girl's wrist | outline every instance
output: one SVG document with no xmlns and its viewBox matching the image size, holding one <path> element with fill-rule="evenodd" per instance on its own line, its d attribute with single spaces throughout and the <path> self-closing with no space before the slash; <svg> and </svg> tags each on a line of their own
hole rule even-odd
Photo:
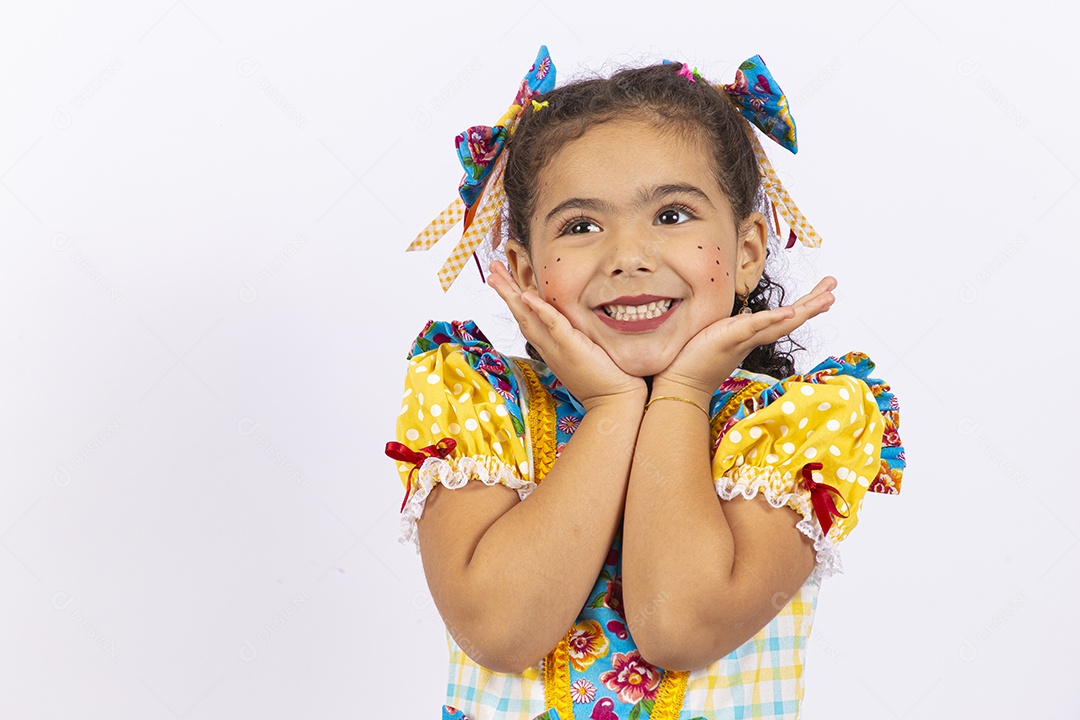
<svg viewBox="0 0 1080 720">
<path fill-rule="evenodd" d="M 685 383 L 657 375 L 653 380 L 650 398 L 659 398 L 663 396 L 682 398 L 708 411 L 714 390 L 710 392 L 702 388 L 689 385 Z"/>
<path fill-rule="evenodd" d="M 580 400 L 581 404 L 587 412 L 592 411 L 600 407 L 616 407 L 623 411 L 633 412 L 638 411 L 643 412 L 645 403 L 648 399 L 648 390 L 643 382 L 641 388 L 618 393 L 600 395 Z"/>
</svg>

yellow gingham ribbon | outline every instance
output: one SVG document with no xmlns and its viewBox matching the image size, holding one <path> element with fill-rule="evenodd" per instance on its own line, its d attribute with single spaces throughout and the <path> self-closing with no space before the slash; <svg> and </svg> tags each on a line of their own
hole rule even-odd
<svg viewBox="0 0 1080 720">
<path fill-rule="evenodd" d="M 440 284 L 444 291 L 448 290 L 472 255 L 488 236 L 494 234 L 493 247 L 497 246 L 501 229 L 501 215 L 505 206 L 505 193 L 502 180 L 507 157 L 504 153 L 498 160 L 477 204 L 477 210 L 469 227 L 438 273 Z M 466 208 L 463 200 L 459 196 L 420 232 L 408 247 L 406 251 L 426 250 L 448 233 L 464 218 Z"/>
<path fill-rule="evenodd" d="M 807 247 L 821 247 L 822 239 L 792 200 L 768 159 L 752 125 L 746 121 L 745 129 L 750 139 L 754 154 L 758 163 L 763 185 L 767 196 L 775 209 L 798 239 Z"/>
</svg>

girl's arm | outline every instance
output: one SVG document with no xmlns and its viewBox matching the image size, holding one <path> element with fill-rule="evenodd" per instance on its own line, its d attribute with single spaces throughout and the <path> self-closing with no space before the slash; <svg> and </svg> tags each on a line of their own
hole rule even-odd
<svg viewBox="0 0 1080 720">
<path fill-rule="evenodd" d="M 501 263 L 493 263 L 488 281 L 511 310 L 525 337 L 541 352 L 548 366 L 586 409 L 583 419 L 546 477 L 524 503 L 507 488 L 463 488 L 429 498 L 418 533 L 425 569 L 435 602 L 453 636 L 472 659 L 494 671 L 517 672 L 534 665 L 560 641 L 577 618 L 602 568 L 622 516 L 634 444 L 640 426 L 647 390 L 643 379 L 625 375 L 600 348 L 579 332 L 553 307 L 534 294 L 522 291 Z"/>
<path fill-rule="evenodd" d="M 719 501 L 712 481 L 709 420 L 700 410 L 679 401 L 660 401 L 651 405 L 641 425 L 627 496 L 623 542 L 623 593 L 629 628 L 645 660 L 666 669 L 685 670 L 704 666 L 726 655 L 757 633 L 783 608 L 813 570 L 816 556 L 812 542 L 795 527 L 801 516 L 789 507 L 772 508 L 761 494 L 752 500 Z M 694 395 L 686 388 L 655 382 L 652 396 L 677 395 L 707 407 L 709 396 Z"/>
<path fill-rule="evenodd" d="M 548 475 L 523 503 L 513 491 L 501 485 L 487 486 L 475 481 L 452 491 L 437 485 L 428 498 L 418 529 L 423 564 L 432 596 L 448 630 L 468 656 L 481 665 L 497 672 L 517 673 L 536 664 L 562 639 L 584 606 L 604 562 L 622 516 L 633 445 L 643 413 L 644 395 L 609 398 L 590 407 Z"/>
<path fill-rule="evenodd" d="M 629 629 L 645 659 L 665 669 L 692 669 L 722 658 L 755 634 L 779 612 L 812 572 L 815 560 L 813 544 L 795 527 L 801 517 L 789 508 L 774 509 L 762 498 L 721 503 L 716 493 L 711 471 L 709 418 L 686 402 L 663 400 L 652 404 L 641 424 L 627 493 L 623 537 L 623 594 Z M 723 319 L 704 329 L 688 342 L 669 367 L 653 379 L 652 398 L 676 395 L 707 409 L 717 386 L 755 346 L 776 341 L 833 304 L 834 278 L 825 278 L 808 294 L 789 307 Z"/>
</svg>

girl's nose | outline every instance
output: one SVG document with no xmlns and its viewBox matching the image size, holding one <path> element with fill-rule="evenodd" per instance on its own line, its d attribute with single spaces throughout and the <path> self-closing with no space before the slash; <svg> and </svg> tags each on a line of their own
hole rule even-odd
<svg viewBox="0 0 1080 720">
<path fill-rule="evenodd" d="M 621 234 L 618 238 L 614 238 L 613 248 L 609 263 L 609 274 L 614 276 L 626 273 L 632 274 L 653 272 L 656 268 L 658 247 L 656 239 L 650 237 L 645 233 L 628 233 Z"/>
</svg>

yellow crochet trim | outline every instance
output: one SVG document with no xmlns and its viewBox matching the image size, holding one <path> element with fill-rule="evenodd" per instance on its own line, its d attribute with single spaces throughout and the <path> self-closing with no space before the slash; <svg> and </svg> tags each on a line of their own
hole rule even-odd
<svg viewBox="0 0 1080 720">
<path fill-rule="evenodd" d="M 655 698 L 655 704 L 650 715 L 650 720 L 677 720 L 681 710 L 690 672 L 665 670 Z"/>
<path fill-rule="evenodd" d="M 572 627 L 545 659 L 544 664 L 544 679 L 545 701 L 548 708 L 555 708 L 561 718 L 574 718 L 573 702 L 570 692 L 570 678 L 569 639 L 572 632 Z"/>
<path fill-rule="evenodd" d="M 553 399 L 540 382 L 535 372 L 526 361 L 512 358 L 521 373 L 528 393 L 528 407 L 527 418 L 533 451 L 535 482 L 539 483 L 555 463 L 556 429 L 556 413 Z M 560 717 L 570 719 L 574 717 L 573 702 L 570 692 L 569 640 L 574 628 L 571 628 L 544 660 L 544 690 L 547 707 L 556 709 Z"/>
<path fill-rule="evenodd" d="M 529 397 L 527 417 L 532 443 L 535 477 L 535 482 L 539 483 L 551 468 L 555 461 L 556 439 L 556 413 L 552 396 L 544 388 L 535 372 L 529 364 L 516 358 L 512 358 L 524 378 Z"/>
<path fill-rule="evenodd" d="M 734 395 L 718 412 L 711 420 L 711 441 L 714 446 L 720 431 L 731 417 L 735 414 L 744 401 L 751 397 L 756 397 L 771 385 L 757 381 L 752 382 Z"/>
</svg>

